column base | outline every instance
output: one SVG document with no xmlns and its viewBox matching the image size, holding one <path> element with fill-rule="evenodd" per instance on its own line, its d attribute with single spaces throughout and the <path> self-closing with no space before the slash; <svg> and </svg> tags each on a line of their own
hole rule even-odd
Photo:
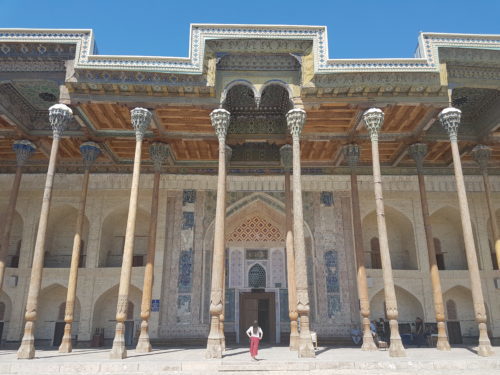
<svg viewBox="0 0 500 375">
<path fill-rule="evenodd" d="M 364 318 L 362 319 L 363 329 L 363 342 L 361 348 L 362 351 L 374 351 L 379 350 L 374 342 L 372 333 L 370 327 L 370 322 L 368 318 Z"/>
<path fill-rule="evenodd" d="M 290 342 L 289 349 L 292 351 L 298 351 L 299 347 L 299 342 L 300 338 L 298 332 L 292 332 L 290 335 Z"/>
<path fill-rule="evenodd" d="M 147 353 L 152 351 L 152 347 L 150 343 L 150 340 L 148 332 L 148 322 L 147 320 L 143 320 L 141 324 L 141 330 L 137 345 L 135 351 L 139 353 Z"/>
<path fill-rule="evenodd" d="M 71 353 L 72 351 L 71 327 L 71 323 L 66 323 L 65 326 L 64 331 L 64 335 L 62 339 L 61 345 L 59 347 L 59 353 Z"/>
<path fill-rule="evenodd" d="M 34 338 L 33 334 L 34 326 L 34 322 L 28 321 L 25 325 L 24 335 L 20 346 L 17 352 L 17 359 L 33 359 L 35 355 Z"/>
<path fill-rule="evenodd" d="M 438 339 L 436 344 L 436 348 L 439 350 L 444 351 L 450 351 L 451 349 L 446 332 L 445 326 L 445 322 L 439 322 L 437 323 L 438 333 Z"/>
<path fill-rule="evenodd" d="M 401 339 L 399 332 L 399 328 L 398 323 L 396 319 L 392 319 L 389 323 L 390 324 L 391 334 L 390 340 L 389 355 L 392 357 L 406 357 L 406 352 Z"/>
<path fill-rule="evenodd" d="M 487 334 L 487 330 L 486 323 L 479 323 L 479 333 L 480 331 L 479 340 L 479 345 L 477 351 L 478 355 L 481 356 L 485 357 L 493 355 L 494 353 L 492 349 L 491 344 L 489 338 Z"/>
<path fill-rule="evenodd" d="M 301 358 L 315 358 L 315 352 L 311 337 L 310 332 L 304 332 L 304 334 L 300 333 L 299 340 L 298 357 Z"/>
<path fill-rule="evenodd" d="M 222 358 L 222 346 L 221 339 L 217 338 L 208 338 L 207 347 L 205 358 L 210 359 L 218 359 Z"/>
<path fill-rule="evenodd" d="M 127 352 L 125 344 L 124 335 L 124 322 L 117 322 L 116 326 L 115 337 L 113 341 L 113 345 L 110 354 L 110 359 L 123 359 L 127 358 Z"/>
</svg>

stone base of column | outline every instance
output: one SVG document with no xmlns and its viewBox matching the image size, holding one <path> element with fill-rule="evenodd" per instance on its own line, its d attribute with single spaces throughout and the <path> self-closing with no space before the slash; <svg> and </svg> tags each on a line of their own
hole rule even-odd
<svg viewBox="0 0 500 375">
<path fill-rule="evenodd" d="M 141 353 L 147 353 L 152 351 L 152 347 L 150 343 L 150 340 L 148 332 L 148 322 L 147 320 L 143 320 L 141 324 L 141 330 L 140 334 L 136 348 L 136 352 Z"/>
<path fill-rule="evenodd" d="M 123 359 L 127 358 L 127 352 L 125 344 L 124 333 L 124 326 L 125 326 L 123 322 L 117 322 L 116 326 L 115 335 L 111 352 L 110 353 L 110 359 Z"/>
<path fill-rule="evenodd" d="M 310 331 L 302 333 L 302 331 L 299 336 L 299 340 L 298 357 L 301 358 L 315 358 L 315 352 L 311 336 Z"/>
<path fill-rule="evenodd" d="M 370 322 L 368 318 L 364 318 L 362 319 L 363 323 L 363 342 L 361 348 L 364 351 L 374 351 L 379 350 L 374 342 L 372 333 L 370 327 Z"/>
<path fill-rule="evenodd" d="M 397 320 L 393 319 L 389 321 L 391 333 L 390 341 L 389 354 L 392 357 L 406 357 L 406 352 L 404 347 L 399 333 L 399 328 Z"/>
<path fill-rule="evenodd" d="M 219 338 L 210 338 L 209 336 L 207 343 L 207 349 L 205 357 L 208 359 L 218 359 L 222 358 L 222 346 L 221 339 Z"/>
<path fill-rule="evenodd" d="M 436 348 L 439 350 L 446 351 L 450 351 L 451 349 L 446 332 L 445 326 L 445 322 L 437 322 L 438 335 L 438 339 L 436 344 Z"/>
<path fill-rule="evenodd" d="M 225 336 L 224 331 L 224 327 L 223 318 L 221 315 L 220 322 L 220 337 L 222 352 L 225 352 L 226 348 Z"/>
<path fill-rule="evenodd" d="M 289 349 L 292 351 L 298 351 L 299 347 L 299 341 L 300 337 L 298 331 L 298 325 L 297 320 L 292 320 L 290 323 L 291 328 L 290 337 L 290 342 Z"/>
<path fill-rule="evenodd" d="M 72 348 L 71 327 L 71 323 L 66 323 L 65 325 L 64 332 L 64 336 L 63 336 L 61 344 L 59 348 L 59 353 L 70 353 L 72 352 Z"/>
<path fill-rule="evenodd" d="M 479 345 L 477 351 L 478 351 L 478 355 L 481 356 L 485 357 L 493 355 L 494 353 L 492 349 L 491 344 L 489 338 L 487 334 L 487 328 L 485 323 L 480 323 L 479 326 Z"/>
<path fill-rule="evenodd" d="M 33 359 L 35 355 L 34 338 L 33 332 L 34 328 L 34 322 L 28 321 L 25 325 L 24 336 L 23 336 L 20 348 L 18 349 L 17 356 L 18 359 Z"/>
</svg>

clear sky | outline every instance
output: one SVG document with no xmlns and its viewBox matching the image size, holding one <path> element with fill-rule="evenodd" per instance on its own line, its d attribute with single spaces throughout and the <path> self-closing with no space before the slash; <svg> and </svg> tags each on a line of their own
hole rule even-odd
<svg viewBox="0 0 500 375">
<path fill-rule="evenodd" d="M 270 0 L 207 0 L 203 1 L 163 0 L 79 0 L 0 0 L 0 28 L 93 28 L 100 54 L 118 54 L 164 56 L 188 56 L 189 23 L 285 24 L 308 25 L 324 25 L 328 27 L 329 53 L 331 58 L 412 57 L 417 44 L 417 39 L 419 31 L 462 33 L 500 34 L 500 0 L 360 0 L 356 1 Z"/>
</svg>

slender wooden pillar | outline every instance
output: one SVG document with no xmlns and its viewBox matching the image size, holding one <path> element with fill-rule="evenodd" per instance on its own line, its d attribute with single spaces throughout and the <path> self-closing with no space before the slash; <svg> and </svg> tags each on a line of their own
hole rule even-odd
<svg viewBox="0 0 500 375">
<path fill-rule="evenodd" d="M 462 227 L 464 238 L 466 254 L 472 291 L 475 319 L 479 326 L 479 339 L 478 354 L 481 356 L 489 356 L 493 354 L 490 342 L 487 333 L 487 318 L 476 252 L 470 216 L 463 175 L 457 139 L 457 134 L 461 116 L 461 111 L 452 107 L 450 107 L 443 110 L 439 115 L 440 122 L 449 134 L 452 152 L 454 169 L 459 203 Z"/>
<path fill-rule="evenodd" d="M 16 154 L 17 167 L 13 183 L 11 190 L 7 209 L 4 215 L 5 219 L 0 244 L 0 291 L 2 290 L 6 265 L 8 254 L 11 230 L 13 223 L 13 219 L 22 176 L 22 170 L 25 163 L 30 157 L 36 149 L 36 146 L 28 140 L 18 140 L 13 142 L 13 150 Z"/>
<path fill-rule="evenodd" d="M 210 307 L 210 330 L 207 342 L 206 358 L 222 358 L 222 341 L 220 325 L 220 316 L 223 312 L 223 285 L 225 242 L 224 224 L 225 218 L 226 173 L 225 160 L 225 140 L 229 124 L 230 114 L 227 110 L 221 109 L 216 109 L 210 113 L 212 125 L 215 130 L 219 143 L 219 158 L 216 213 L 214 229 L 214 242 L 212 272 L 211 284 Z"/>
<path fill-rule="evenodd" d="M 162 166 L 168 155 L 168 145 L 161 142 L 155 142 L 150 145 L 149 151 L 150 157 L 153 162 L 154 170 L 154 174 L 152 198 L 149 227 L 148 236 L 148 249 L 146 259 L 146 264 L 144 273 L 143 290 L 141 305 L 141 327 L 140 334 L 136 348 L 136 352 L 143 353 L 151 352 L 152 348 L 149 335 L 149 320 L 151 312 L 151 305 L 154 276 L 154 265 L 156 245 L 157 222 L 158 216 L 158 208 L 160 181 L 160 175 Z"/>
<path fill-rule="evenodd" d="M 137 207 L 140 174 L 141 158 L 143 136 L 149 125 L 152 115 L 147 109 L 141 108 L 136 108 L 131 111 L 131 119 L 136 135 L 136 143 L 131 190 L 123 254 L 117 305 L 115 338 L 114 336 L 112 351 L 110 353 L 110 358 L 115 359 L 123 359 L 127 357 L 124 335 L 125 325 L 124 323 L 127 317 L 129 291 L 132 267 Z"/>
<path fill-rule="evenodd" d="M 305 249 L 304 226 L 302 200 L 301 179 L 300 145 L 299 141 L 301 132 L 306 120 L 306 113 L 303 109 L 295 108 L 288 112 L 286 116 L 288 128 L 292 136 L 293 158 L 293 216 L 294 222 L 293 231 L 294 239 L 296 286 L 297 300 L 297 310 L 300 320 L 300 325 L 298 357 L 315 357 L 315 353 L 310 332 L 310 323 L 309 319 L 310 309 L 308 292 L 307 263 L 307 259 Z"/>
<path fill-rule="evenodd" d="M 384 208 L 378 146 L 378 132 L 382 125 L 384 118 L 382 110 L 375 108 L 371 108 L 363 114 L 364 121 L 369 132 L 372 146 L 372 157 L 373 169 L 374 189 L 376 205 L 377 222 L 379 238 L 383 277 L 386 308 L 386 315 L 389 320 L 391 335 L 389 352 L 390 356 L 397 357 L 402 357 L 406 355 L 399 332 L 398 321 L 398 312 L 396 296 L 393 278 L 385 217 Z"/>
<path fill-rule="evenodd" d="M 224 329 L 225 313 L 226 291 L 226 276 L 227 278 L 226 269 L 226 251 L 224 248 L 223 270 L 222 285 L 223 291 L 222 296 L 223 300 L 222 307 L 223 309 L 219 319 L 220 319 L 220 326 L 221 344 L 222 350 L 224 353 L 226 349 L 226 345 Z M 229 164 L 231 159 L 232 153 L 232 148 L 226 145 L 225 148 L 225 156 L 226 178 L 226 187 L 227 185 L 227 177 L 229 169 Z M 227 200 L 225 197 L 224 202 L 224 229 L 225 227 L 225 221 Z M 225 229 L 224 234 L 225 236 Z"/>
<path fill-rule="evenodd" d="M 65 309 L 65 323 L 64 333 L 61 344 L 59 347 L 59 353 L 68 353 L 72 352 L 72 325 L 74 318 L 74 308 L 76 296 L 76 292 L 81 248 L 83 227 L 85 215 L 85 210 L 88 187 L 90 168 L 100 153 L 100 149 L 97 143 L 91 142 L 85 142 L 79 147 L 83 158 L 84 168 L 84 173 L 78 211 L 73 244 L 71 261 Z"/>
<path fill-rule="evenodd" d="M 363 331 L 363 342 L 361 349 L 365 351 L 372 351 L 377 350 L 377 346 L 375 345 L 370 327 L 370 307 L 368 291 L 366 271 L 364 257 L 363 240 L 358 187 L 356 167 L 359 161 L 360 147 L 355 144 L 350 144 L 343 147 L 344 155 L 350 167 L 351 187 L 351 197 L 354 237 L 354 241 L 357 270 L 357 288 L 358 292 L 362 327 Z"/>
<path fill-rule="evenodd" d="M 495 211 L 491 197 L 491 193 L 488 172 L 488 162 L 490 158 L 491 154 L 491 148 L 487 146 L 483 145 L 476 145 L 472 151 L 474 159 L 478 164 L 482 173 L 485 192 L 489 212 L 490 220 L 491 232 L 494 242 L 497 264 L 500 268 L 500 239 L 497 220 Z"/>
<path fill-rule="evenodd" d="M 428 203 L 425 186 L 425 182 L 423 172 L 423 162 L 427 152 L 427 145 L 422 143 L 416 143 L 409 146 L 408 151 L 409 155 L 415 160 L 417 169 L 420 196 L 423 220 L 427 246 L 430 269 L 435 314 L 438 331 L 438 338 L 436 346 L 438 350 L 450 351 L 450 346 L 445 325 L 445 318 L 444 305 L 441 286 L 439 271 L 437 264 L 434 242 L 428 207 Z"/>
<path fill-rule="evenodd" d="M 289 350 L 298 351 L 299 345 L 298 319 L 296 289 L 295 264 L 295 258 L 293 244 L 293 230 L 292 195 L 290 185 L 290 173 L 293 163 L 293 155 L 292 146 L 287 144 L 280 148 L 281 159 L 281 163 L 284 170 L 285 178 L 285 197 L 286 219 L 286 248 L 287 270 L 288 298 L 288 304 L 290 323 L 290 339 Z"/>
<path fill-rule="evenodd" d="M 53 137 L 47 173 L 37 234 L 34 251 L 30 282 L 29 286 L 25 318 L 26 322 L 21 345 L 17 353 L 18 359 L 33 359 L 35 354 L 34 341 L 34 329 L 37 316 L 38 300 L 41 284 L 44 259 L 44 252 L 47 226 L 51 200 L 53 183 L 55 172 L 59 142 L 68 122 L 72 116 L 72 112 L 70 108 L 63 104 L 56 104 L 49 108 L 49 119 L 53 132 Z"/>
</svg>

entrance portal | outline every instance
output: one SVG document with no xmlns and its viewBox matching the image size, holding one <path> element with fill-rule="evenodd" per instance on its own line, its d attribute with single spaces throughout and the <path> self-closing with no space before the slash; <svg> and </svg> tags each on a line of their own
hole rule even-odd
<svg viewBox="0 0 500 375">
<path fill-rule="evenodd" d="M 249 342 L 246 335 L 246 330 L 257 320 L 264 333 L 262 341 L 269 344 L 276 344 L 275 321 L 275 292 L 244 292 L 240 294 L 240 312 L 239 316 L 240 336 L 240 343 L 244 344 Z"/>
</svg>

